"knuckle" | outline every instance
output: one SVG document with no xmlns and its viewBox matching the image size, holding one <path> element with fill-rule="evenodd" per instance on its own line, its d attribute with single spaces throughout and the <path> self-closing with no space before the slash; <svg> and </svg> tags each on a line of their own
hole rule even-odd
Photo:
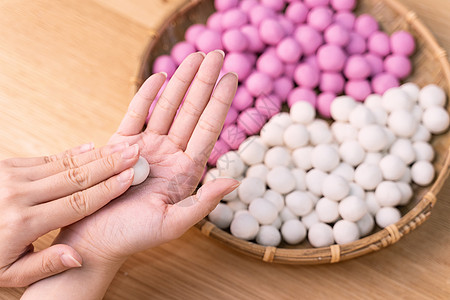
<svg viewBox="0 0 450 300">
<path fill-rule="evenodd" d="M 214 77 L 204 77 L 199 74 L 196 79 L 199 82 L 209 87 L 214 85 L 216 82 L 217 81 L 210 79 Z"/>
<path fill-rule="evenodd" d="M 104 195 L 108 195 L 114 192 L 114 188 L 111 181 L 109 180 L 105 180 L 107 181 L 104 181 L 100 184 L 101 190 Z"/>
<path fill-rule="evenodd" d="M 88 215 L 88 211 L 89 209 L 88 204 L 88 200 L 85 193 L 82 191 L 80 191 L 69 196 L 68 201 L 68 205 L 71 210 L 84 217 Z"/>
<path fill-rule="evenodd" d="M 168 111 L 169 111 L 175 108 L 175 105 L 166 97 L 168 96 L 163 93 L 158 100 L 157 105 L 160 106 L 163 110 Z"/>
<path fill-rule="evenodd" d="M 69 182 L 80 188 L 81 188 L 87 185 L 89 181 L 88 171 L 84 168 L 80 167 L 81 168 L 76 168 L 68 170 L 67 174 L 67 178 L 68 182 Z"/>
<path fill-rule="evenodd" d="M 108 156 L 103 159 L 103 163 L 107 170 L 111 169 L 114 170 L 116 166 L 116 160 L 115 162 L 114 156 L 110 155 L 111 156 Z"/>
<path fill-rule="evenodd" d="M 66 169 L 73 169 L 77 167 L 77 165 L 73 157 L 67 153 L 62 157 L 61 162 L 61 163 L 65 170 Z"/>
<path fill-rule="evenodd" d="M 229 101 L 226 99 L 222 97 L 220 97 L 215 94 L 213 94 L 212 99 L 211 97 L 212 101 L 217 102 L 225 106 L 229 106 Z"/>
<path fill-rule="evenodd" d="M 200 121 L 198 126 L 202 129 L 202 130 L 213 133 L 217 133 L 218 129 L 217 130 L 217 126 L 214 125 L 208 121 L 204 119 Z"/>
<path fill-rule="evenodd" d="M 50 155 L 48 156 L 44 156 L 44 161 L 45 163 L 49 163 L 54 162 L 58 160 L 58 156 L 56 155 Z"/>
<path fill-rule="evenodd" d="M 196 117 L 200 116 L 202 112 L 202 110 L 201 110 L 195 106 L 192 102 L 188 101 L 187 101 L 183 104 L 182 108 L 185 112 L 186 113 L 191 116 Z"/>
<path fill-rule="evenodd" d="M 9 201 L 15 200 L 19 195 L 19 191 L 18 189 L 14 187 L 14 185 L 9 184 L 6 186 L 2 186 L 4 187 L 0 188 L 1 193 L 1 197 L 6 200 Z"/>
<path fill-rule="evenodd" d="M 48 256 L 44 256 L 41 261 L 41 263 L 40 270 L 42 274 L 53 274 L 59 271 L 57 266 L 51 258 L 51 257 Z"/>
<path fill-rule="evenodd" d="M 141 119 L 145 117 L 144 115 L 139 113 L 132 109 L 131 109 L 129 110 L 128 111 L 128 116 L 133 119 Z"/>
</svg>

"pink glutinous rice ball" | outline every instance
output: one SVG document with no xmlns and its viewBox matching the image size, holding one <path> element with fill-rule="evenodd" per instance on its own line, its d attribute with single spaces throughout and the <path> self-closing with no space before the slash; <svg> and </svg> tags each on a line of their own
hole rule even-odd
<svg viewBox="0 0 450 300">
<path fill-rule="evenodd" d="M 269 45 L 276 45 L 284 38 L 285 34 L 284 28 L 281 25 L 277 20 L 273 19 L 267 19 L 262 21 L 259 27 L 259 35 L 262 41 Z"/>
<path fill-rule="evenodd" d="M 153 67 L 153 73 L 165 72 L 166 73 L 168 78 L 172 77 L 177 67 L 176 63 L 172 57 L 168 55 L 162 55 L 158 57 L 154 60 Z"/>
<path fill-rule="evenodd" d="M 273 78 L 277 78 L 283 74 L 284 70 L 284 66 L 283 62 L 279 59 L 277 55 L 269 52 L 262 54 L 257 60 L 256 64 L 256 68 L 258 71 L 268 75 Z"/>
<path fill-rule="evenodd" d="M 286 63 L 295 63 L 299 61 L 302 55 L 302 49 L 300 45 L 294 38 L 290 37 L 286 37 L 277 45 L 276 50 L 277 55 L 281 60 L 282 61 Z"/>
<path fill-rule="evenodd" d="M 350 35 L 348 31 L 343 25 L 336 23 L 331 25 L 325 30 L 324 35 L 325 42 L 330 44 L 334 44 L 338 46 L 344 47 L 349 43 L 350 39 Z"/>
<path fill-rule="evenodd" d="M 301 24 L 305 22 L 308 14 L 309 10 L 307 6 L 301 2 L 291 2 L 286 9 L 285 13 L 286 17 L 296 24 Z"/>
<path fill-rule="evenodd" d="M 314 54 L 319 47 L 323 44 L 323 39 L 322 34 L 315 29 L 310 26 L 306 25 L 301 25 L 294 31 L 294 37 L 300 45 L 303 51 L 303 55 L 309 55 Z"/>
<path fill-rule="evenodd" d="M 320 77 L 320 71 L 317 67 L 312 64 L 304 63 L 298 65 L 295 71 L 294 75 L 294 79 L 297 84 L 302 87 L 312 88 L 312 89 L 318 86 L 319 85 Z"/>
<path fill-rule="evenodd" d="M 322 72 L 321 74 L 320 83 L 319 87 L 321 91 L 339 94 L 343 92 L 345 84 L 345 80 L 343 76 L 340 72 Z"/>
<path fill-rule="evenodd" d="M 214 6 L 217 11 L 225 11 L 238 6 L 239 2 L 239 0 L 215 0 L 214 2 Z"/>
<path fill-rule="evenodd" d="M 247 58 L 249 62 L 252 66 L 254 66 L 257 60 L 257 56 L 255 54 L 247 52 L 246 54 L 245 52 L 245 55 Z"/>
<path fill-rule="evenodd" d="M 246 80 L 252 71 L 252 64 L 248 57 L 244 53 L 235 52 L 234 53 L 230 53 L 225 56 L 223 66 L 223 70 L 226 72 L 235 72 L 238 76 L 239 81 L 242 82 Z"/>
<path fill-rule="evenodd" d="M 338 72 L 342 70 L 345 64 L 347 56 L 343 50 L 339 46 L 329 44 L 325 44 L 318 49 L 317 53 L 317 57 L 318 63 L 321 69 L 325 71 L 331 71 Z"/>
<path fill-rule="evenodd" d="M 316 105 L 317 97 L 315 91 L 307 88 L 296 87 L 298 88 L 295 88 L 289 93 L 287 102 L 289 107 L 292 107 L 293 104 L 299 101 L 305 101 L 309 102 L 314 108 Z"/>
<path fill-rule="evenodd" d="M 376 21 L 374 17 L 368 14 L 362 14 L 356 18 L 354 26 L 354 30 L 358 33 L 365 38 L 368 38 L 374 32 L 379 30 L 379 26 L 377 21 Z"/>
<path fill-rule="evenodd" d="M 356 19 L 356 17 L 352 12 L 348 11 L 339 11 L 335 13 L 334 18 L 334 23 L 340 24 L 341 25 L 348 30 L 352 30 Z"/>
<path fill-rule="evenodd" d="M 224 154 L 230 150 L 230 148 L 227 143 L 226 143 L 221 139 L 219 139 L 215 144 L 213 148 L 210 156 L 208 159 L 208 164 L 214 166 L 219 158 Z"/>
<path fill-rule="evenodd" d="M 293 79 L 296 67 L 297 67 L 297 64 L 295 63 L 291 63 L 293 64 L 285 64 L 285 68 L 284 75 L 285 76 L 291 79 Z"/>
<path fill-rule="evenodd" d="M 239 28 L 248 23 L 248 17 L 245 12 L 238 8 L 233 8 L 223 13 L 222 20 L 222 28 L 225 30 L 233 28 Z"/>
<path fill-rule="evenodd" d="M 274 82 L 273 92 L 284 102 L 287 100 L 288 95 L 290 92 L 294 87 L 292 80 L 287 77 L 279 77 L 281 78 L 277 78 Z"/>
<path fill-rule="evenodd" d="M 231 107 L 230 108 L 227 114 L 226 118 L 224 122 L 224 127 L 228 126 L 235 123 L 237 119 L 239 114 L 237 110 L 235 108 Z"/>
<path fill-rule="evenodd" d="M 253 135 L 258 133 L 266 122 L 267 121 L 267 117 L 259 112 L 256 108 L 248 108 L 240 114 L 237 121 L 237 125 L 238 129 L 244 132 L 249 135 Z M 235 149 L 237 149 L 243 140 L 239 144 Z"/>
<path fill-rule="evenodd" d="M 239 86 L 237 89 L 235 96 L 232 103 L 232 107 L 236 109 L 238 111 L 242 111 L 249 107 L 253 106 L 253 104 L 254 100 L 252 96 L 245 87 L 246 86 Z"/>
<path fill-rule="evenodd" d="M 383 93 L 389 89 L 394 87 L 398 87 L 400 83 L 398 79 L 393 75 L 389 73 L 384 72 L 379 74 L 372 78 L 372 88 L 375 93 L 382 95 Z"/>
<path fill-rule="evenodd" d="M 238 148 L 241 143 L 245 140 L 247 136 L 244 130 L 236 125 L 233 124 L 228 126 L 223 129 L 220 136 L 223 141 L 224 142 L 232 149 L 234 150 Z M 240 116 L 243 114 L 241 113 L 238 118 L 238 123 Z"/>
<path fill-rule="evenodd" d="M 253 25 L 248 24 L 241 27 L 241 32 L 246 36 L 248 44 L 248 50 L 252 52 L 261 52 L 264 50 L 265 46 L 264 42 L 260 39 L 259 34 L 258 28 L 257 27 Z"/>
<path fill-rule="evenodd" d="M 304 62 L 310 64 L 319 69 L 320 69 L 319 64 L 317 58 L 317 56 L 315 55 L 310 55 L 306 57 L 305 56 Z"/>
<path fill-rule="evenodd" d="M 377 55 L 370 53 L 368 53 L 364 55 L 364 56 L 366 60 L 370 66 L 371 70 L 371 72 L 370 76 L 372 76 L 372 77 L 382 72 L 383 72 L 384 68 L 383 63 L 383 59 Z"/>
<path fill-rule="evenodd" d="M 222 12 L 215 12 L 209 16 L 207 20 L 206 25 L 207 28 L 218 32 L 222 32 L 223 30 L 222 22 L 223 14 Z"/>
<path fill-rule="evenodd" d="M 258 0 L 242 0 L 244 1 L 240 1 L 239 8 L 245 12 L 248 13 L 252 10 L 252 8 L 259 4 Z M 225 1 L 227 0 L 223 0 Z"/>
<path fill-rule="evenodd" d="M 196 48 L 206 53 L 210 52 L 217 49 L 223 49 L 222 41 L 221 40 L 221 36 L 219 32 L 209 29 L 205 29 L 196 40 Z"/>
<path fill-rule="evenodd" d="M 272 94 L 267 96 L 263 95 L 257 98 L 255 102 L 255 108 L 263 115 L 268 119 L 275 115 L 281 111 L 282 102 L 281 99 L 276 95 Z"/>
<path fill-rule="evenodd" d="M 333 9 L 337 11 L 349 11 L 353 10 L 356 6 L 356 0 L 330 0 L 330 3 Z"/>
<path fill-rule="evenodd" d="M 346 49 L 346 51 L 349 55 L 356 54 L 362 54 L 366 52 L 367 46 L 366 41 L 363 36 L 355 32 L 351 32 L 350 35 L 350 39 L 348 44 L 345 49 Z"/>
<path fill-rule="evenodd" d="M 408 56 L 412 55 L 415 49 L 415 42 L 413 37 L 409 32 L 403 31 L 397 31 L 392 34 L 390 38 L 390 44 L 392 51 L 392 53 L 402 55 Z"/>
<path fill-rule="evenodd" d="M 364 79 L 370 76 L 371 73 L 371 69 L 370 65 L 367 61 L 364 56 L 360 55 L 353 55 L 348 57 L 347 61 L 344 68 L 344 75 L 349 79 Z"/>
<path fill-rule="evenodd" d="M 303 0 L 304 4 L 310 8 L 312 8 L 322 6 L 327 6 L 329 4 L 330 0 Z"/>
<path fill-rule="evenodd" d="M 257 27 L 265 20 L 276 17 L 276 12 L 271 9 L 262 5 L 256 5 L 249 11 L 249 15 L 250 23 Z"/>
<path fill-rule="evenodd" d="M 185 35 L 185 40 L 190 43 L 194 45 L 195 45 L 195 42 L 202 32 L 206 29 L 205 25 L 201 24 L 193 24 L 186 30 Z"/>
<path fill-rule="evenodd" d="M 318 95 L 317 100 L 317 109 L 320 114 L 324 117 L 329 118 L 331 117 L 330 108 L 331 104 L 334 100 L 336 97 L 336 95 L 332 93 L 322 93 Z"/>
<path fill-rule="evenodd" d="M 311 9 L 307 17 L 307 23 L 312 27 L 321 32 L 323 31 L 332 23 L 333 19 L 333 12 L 330 8 L 322 6 L 318 6 Z"/>
<path fill-rule="evenodd" d="M 248 41 L 246 35 L 242 33 L 239 29 L 232 29 L 225 31 L 222 36 L 222 42 L 223 46 L 227 51 L 232 52 L 242 52 L 246 50 L 248 46 Z"/>
<path fill-rule="evenodd" d="M 183 60 L 190 54 L 195 52 L 196 50 L 193 44 L 190 43 L 186 41 L 181 41 L 174 45 L 171 51 L 171 56 L 177 65 L 180 65 Z"/>
<path fill-rule="evenodd" d="M 370 84 L 368 80 L 356 79 L 358 80 L 350 80 L 346 83 L 345 88 L 345 93 L 349 96 L 353 97 L 355 100 L 363 102 L 372 92 L 372 90 Z"/>
<path fill-rule="evenodd" d="M 295 27 L 294 23 L 283 15 L 279 15 L 277 19 L 280 24 L 284 30 L 287 37 L 292 35 L 294 31 L 296 26 Z"/>
<path fill-rule="evenodd" d="M 271 93 L 273 88 L 273 79 L 268 75 L 264 73 L 260 72 L 253 72 L 247 79 L 245 82 L 245 86 L 252 96 L 257 97 L 263 94 L 267 95 Z"/>
<path fill-rule="evenodd" d="M 377 31 L 372 34 L 368 39 L 367 46 L 369 51 L 382 57 L 384 57 L 391 53 L 390 44 L 390 40 L 389 36 L 385 33 L 380 31 Z"/>
<path fill-rule="evenodd" d="M 401 80 L 406 78 L 407 76 L 411 74 L 412 69 L 412 65 L 410 59 L 403 55 L 394 54 L 387 56 L 384 61 L 384 69 L 388 72 L 392 74 Z"/>
<path fill-rule="evenodd" d="M 260 0 L 261 4 L 272 9 L 273 10 L 277 12 L 281 11 L 284 8 L 285 4 L 284 0 Z"/>
</svg>

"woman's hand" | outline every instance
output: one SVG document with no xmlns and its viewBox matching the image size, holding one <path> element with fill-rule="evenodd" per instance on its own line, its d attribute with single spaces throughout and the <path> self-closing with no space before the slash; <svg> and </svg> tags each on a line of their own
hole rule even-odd
<svg viewBox="0 0 450 300">
<path fill-rule="evenodd" d="M 91 214 L 127 190 L 131 184 L 134 175 L 132 167 L 138 159 L 138 146 L 130 146 L 124 142 L 94 150 L 91 143 L 67 151 L 59 155 L 33 158 L 17 158 L 0 161 L 0 286 L 24 286 L 71 268 L 81 266 L 83 258 L 69 245 L 56 245 L 38 252 L 33 252 L 32 242 L 48 232 L 73 223 Z"/>
</svg>

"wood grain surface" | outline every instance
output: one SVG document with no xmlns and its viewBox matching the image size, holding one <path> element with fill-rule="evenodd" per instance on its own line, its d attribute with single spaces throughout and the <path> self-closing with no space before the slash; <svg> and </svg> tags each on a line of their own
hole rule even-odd
<svg viewBox="0 0 450 300">
<path fill-rule="evenodd" d="M 141 55 L 148 41 L 148 37 L 183 0 L 61 0 L 1 0 L 0 5 L 0 159 L 16 156 L 34 156 L 56 153 L 70 147 L 90 141 L 99 146 L 104 144 L 118 125 L 131 97 L 132 87 L 130 80 L 137 72 Z M 450 299 L 450 180 L 439 194 L 437 203 L 429 220 L 397 243 L 376 253 L 334 265 L 306 266 L 271 265 L 247 257 L 201 235 L 197 229 L 191 229 L 182 238 L 159 247 L 134 255 L 123 265 L 106 294 L 105 299 L 355 299 Z M 420 19 L 429 27 L 445 50 L 450 52 L 450 0 L 399 0 L 416 12 Z M 18 299 L 24 289 L 0 288 L 0 299 Z M 52 232 L 37 241 L 35 245 L 38 250 L 50 244 L 56 232 Z"/>
</svg>

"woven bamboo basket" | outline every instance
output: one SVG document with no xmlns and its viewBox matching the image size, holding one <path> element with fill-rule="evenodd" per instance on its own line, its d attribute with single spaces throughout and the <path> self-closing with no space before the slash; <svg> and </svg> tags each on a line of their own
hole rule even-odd
<svg viewBox="0 0 450 300">
<path fill-rule="evenodd" d="M 333 245 L 328 247 L 314 248 L 306 242 L 294 246 L 285 244 L 275 247 L 267 247 L 236 238 L 226 231 L 220 229 L 205 219 L 196 225 L 204 235 L 217 240 L 236 250 L 265 262 L 297 264 L 315 264 L 334 263 L 350 259 L 379 250 L 397 242 L 404 236 L 416 228 L 429 218 L 432 209 L 436 202 L 438 193 L 448 177 L 450 161 L 449 149 L 450 143 L 449 132 L 433 137 L 432 142 L 436 155 L 434 162 L 436 177 L 431 186 L 423 187 L 413 186 L 414 194 L 413 198 L 409 204 L 401 208 L 402 217 L 398 222 L 383 229 L 378 228 L 370 235 L 354 242 L 343 245 Z M 450 68 L 446 53 L 438 44 L 433 36 L 414 13 L 395 0 L 360 0 L 356 9 L 356 14 L 369 13 L 379 21 L 382 30 L 390 34 L 397 30 L 406 30 L 413 34 L 416 40 L 416 51 L 412 57 L 413 67 L 413 74 L 405 81 L 411 81 L 423 86 L 427 84 L 434 83 L 445 89 L 448 96 L 450 92 Z M 134 92 L 138 89 L 145 79 L 151 75 L 151 69 L 154 59 L 160 55 L 169 53 L 175 43 L 184 39 L 185 30 L 191 25 L 197 23 L 205 23 L 208 17 L 214 11 L 213 0 L 191 0 L 186 2 L 177 9 L 157 31 L 151 33 L 149 44 L 142 57 L 142 62 L 138 74 L 132 80 Z"/>
</svg>

